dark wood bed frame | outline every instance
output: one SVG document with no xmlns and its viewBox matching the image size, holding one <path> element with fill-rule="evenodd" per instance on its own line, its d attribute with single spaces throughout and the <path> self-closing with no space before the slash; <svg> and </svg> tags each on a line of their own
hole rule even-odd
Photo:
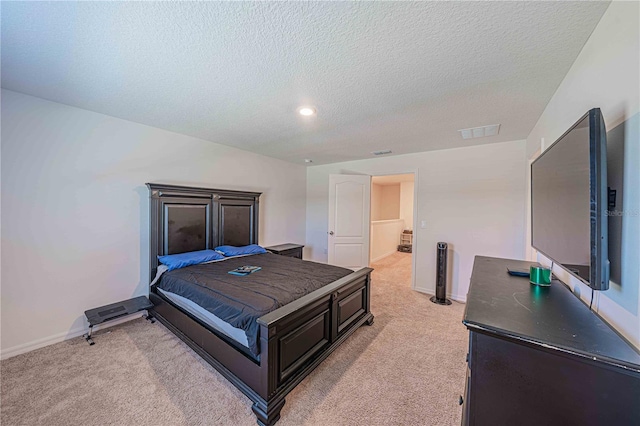
<svg viewBox="0 0 640 426">
<path fill-rule="evenodd" d="M 363 268 L 261 317 L 257 320 L 260 326 L 260 354 L 259 361 L 246 354 L 246 349 L 179 308 L 151 287 L 150 298 L 154 305 L 152 313 L 155 317 L 254 402 L 252 408 L 260 425 L 272 425 L 278 421 L 287 394 L 307 376 L 362 324 L 373 325 L 373 316 L 370 311 L 370 268 Z M 157 256 L 214 247 L 225 244 L 239 246 L 258 242 L 258 213 L 260 193 L 175 186 L 147 183 L 150 193 L 150 280 L 155 277 L 158 265 Z M 206 226 L 190 226 L 190 221 L 205 219 Z"/>
</svg>

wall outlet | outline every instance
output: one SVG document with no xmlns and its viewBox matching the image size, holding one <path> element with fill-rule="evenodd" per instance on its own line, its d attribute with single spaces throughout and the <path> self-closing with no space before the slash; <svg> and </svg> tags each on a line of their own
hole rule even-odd
<svg viewBox="0 0 640 426">
<path fill-rule="evenodd" d="M 420 225 L 420 226 L 422 229 L 426 229 L 427 223 L 426 225 L 426 220 L 421 220 Z"/>
<path fill-rule="evenodd" d="M 324 254 L 328 254 L 328 249 L 326 248 L 324 248 L 323 251 Z"/>
</svg>

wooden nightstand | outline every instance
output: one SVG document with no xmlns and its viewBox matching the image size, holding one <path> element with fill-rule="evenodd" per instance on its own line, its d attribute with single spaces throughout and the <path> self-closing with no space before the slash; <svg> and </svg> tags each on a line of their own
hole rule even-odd
<svg viewBox="0 0 640 426">
<path fill-rule="evenodd" d="M 275 254 L 302 259 L 302 250 L 304 245 L 288 243 L 287 244 L 283 244 L 267 247 L 265 249 Z"/>
</svg>

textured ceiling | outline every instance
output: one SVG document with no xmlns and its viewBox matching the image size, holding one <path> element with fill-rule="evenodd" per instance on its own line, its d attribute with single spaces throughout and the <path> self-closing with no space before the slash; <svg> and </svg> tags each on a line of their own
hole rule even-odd
<svg viewBox="0 0 640 426">
<path fill-rule="evenodd" d="M 609 3 L 587 2 L 234 2 L 197 3 L 143 2 L 2 2 L 2 86 L 8 89 L 302 164 L 305 157 L 319 164 L 372 157 L 371 150 L 390 149 L 399 154 L 521 139 L 526 138 Z M 499 136 L 463 141 L 456 130 L 495 123 L 502 124 Z M 318 116 L 304 119 L 294 112 L 302 103 L 316 106 Z"/>
</svg>

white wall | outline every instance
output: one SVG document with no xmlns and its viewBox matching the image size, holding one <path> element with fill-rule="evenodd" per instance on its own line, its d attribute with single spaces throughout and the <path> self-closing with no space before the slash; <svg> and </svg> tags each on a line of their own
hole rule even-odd
<svg viewBox="0 0 640 426">
<path fill-rule="evenodd" d="M 390 220 L 372 221 L 370 229 L 370 262 L 372 263 L 380 260 L 396 252 L 398 244 L 400 243 L 400 238 L 404 225 L 404 221 L 399 219 Z"/>
<path fill-rule="evenodd" d="M 380 208 L 381 214 L 380 220 L 386 220 L 399 219 L 400 215 L 400 184 L 393 184 L 391 185 L 382 185 L 382 191 L 381 204 Z"/>
<path fill-rule="evenodd" d="M 381 214 L 382 187 L 382 185 L 379 185 L 372 182 L 371 187 L 371 220 L 373 221 L 380 220 Z"/>
<path fill-rule="evenodd" d="M 2 90 L 2 257 L 1 348 L 5 357 L 82 333 L 84 326 L 83 310 L 148 293 L 148 232 L 149 222 L 147 182 L 153 182 L 257 191 L 263 192 L 260 207 L 260 243 L 267 245 L 288 242 L 304 243 L 305 234 L 305 168 L 300 166 L 198 139 L 8 91 Z"/>
<path fill-rule="evenodd" d="M 398 174 L 415 172 L 417 223 L 424 220 L 427 227 L 414 229 L 415 289 L 433 294 L 435 288 L 435 266 L 436 244 L 439 240 L 449 242 L 452 251 L 449 255 L 452 280 L 448 287 L 451 297 L 465 301 L 474 255 L 520 258 L 524 257 L 526 176 L 525 141 L 510 142 L 430 152 L 309 167 L 307 171 L 307 225 L 305 255 L 308 259 L 327 262 L 328 187 L 330 174 L 362 174 L 377 175 Z"/>
<path fill-rule="evenodd" d="M 404 222 L 405 229 L 413 229 L 414 191 L 414 182 L 400 182 L 400 217 Z"/>
<path fill-rule="evenodd" d="M 587 111 L 595 106 L 601 108 L 610 137 L 615 136 L 624 140 L 624 187 L 623 200 L 624 210 L 629 213 L 623 217 L 623 228 L 621 246 L 621 283 L 612 282 L 609 291 L 596 293 L 594 306 L 598 313 L 635 345 L 640 348 L 640 261 L 640 217 L 637 213 L 640 209 L 640 113 L 640 32 L 639 28 L 640 4 L 636 2 L 613 1 L 609 7 L 549 103 L 527 139 L 527 156 L 533 158 L 538 149 L 548 147 Z M 591 295 L 589 288 L 571 277 L 561 269 L 557 268 L 553 271 L 588 303 Z M 548 264 L 547 260 L 540 256 L 541 261 Z M 609 139 L 609 147 L 615 141 Z M 526 237 L 529 246 L 530 235 Z"/>
<path fill-rule="evenodd" d="M 383 185 L 372 182 L 371 189 L 371 221 L 399 219 L 400 215 L 400 184 Z"/>
</svg>

